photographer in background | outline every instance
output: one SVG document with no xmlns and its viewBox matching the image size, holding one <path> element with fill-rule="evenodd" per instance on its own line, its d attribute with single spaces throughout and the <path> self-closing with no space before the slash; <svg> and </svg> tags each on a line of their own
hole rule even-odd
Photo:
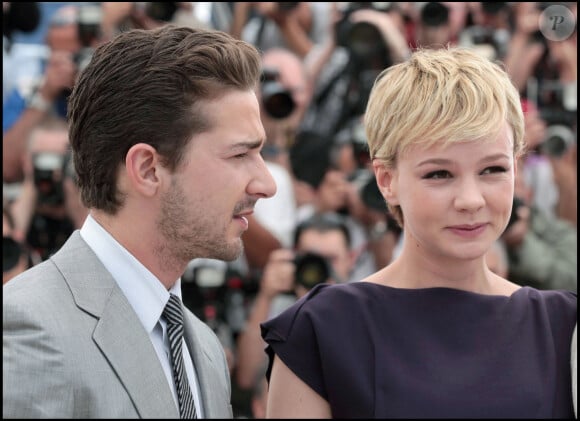
<svg viewBox="0 0 580 421">
<path fill-rule="evenodd" d="M 45 260 L 62 246 L 70 234 L 83 223 L 87 213 L 86 207 L 78 205 L 80 199 L 74 181 L 74 171 L 70 162 L 67 122 L 57 118 L 50 118 L 33 129 L 28 140 L 28 149 L 23 165 L 25 176 L 19 197 L 11 203 L 16 229 L 25 234 L 26 242 L 30 249 L 39 255 L 41 260 Z"/>
<path fill-rule="evenodd" d="M 366 243 L 366 253 L 373 258 L 375 268 L 385 267 L 394 259 L 396 247 L 401 239 L 402 229 L 392 216 L 383 197 L 378 188 L 372 169 L 365 130 L 362 123 L 363 115 L 353 118 L 346 128 L 340 131 L 334 139 L 331 154 L 335 163 L 336 168 L 346 175 L 349 184 L 355 186 L 356 194 L 350 194 L 346 212 L 364 227 Z"/>
<path fill-rule="evenodd" d="M 526 181 L 522 171 L 523 166 L 520 160 L 515 178 L 514 203 L 512 210 L 512 215 L 504 232 L 500 238 L 506 246 L 508 257 L 509 280 L 520 285 L 527 285 L 540 289 L 564 289 L 577 292 L 577 231 L 569 222 L 557 217 L 549 217 L 535 206 L 533 200 L 534 193 Z"/>
<path fill-rule="evenodd" d="M 527 135 L 530 131 L 526 129 L 528 148 L 531 152 L 525 162 L 526 181 L 534 191 L 534 204 L 552 217 L 566 220 L 577 227 L 577 31 L 574 29 L 571 33 L 557 32 L 557 40 L 546 37 L 545 30 L 539 30 L 549 21 L 554 9 L 550 10 L 554 3 L 540 2 L 520 2 L 511 4 L 514 15 L 514 27 L 504 62 L 513 82 L 524 99 L 525 124 L 536 127 L 543 125 L 543 134 L 532 136 Z M 560 28 L 575 28 L 578 4 L 567 2 L 558 6 L 566 24 Z"/>
<path fill-rule="evenodd" d="M 256 95 L 260 104 L 260 117 L 267 137 L 261 154 L 277 185 L 277 193 L 267 201 L 261 201 L 256 204 L 253 214 L 248 216 L 249 228 L 241 239 L 244 243 L 244 253 L 238 261 L 241 271 L 246 271 L 249 278 L 254 278 L 254 272 L 261 273 L 272 250 L 282 247 L 290 247 L 292 243 L 292 234 L 296 224 L 296 202 L 293 181 L 288 160 L 288 146 L 293 140 L 294 135 L 309 99 L 309 85 L 302 62 L 297 55 L 284 48 L 274 48 L 262 53 L 262 76 Z"/>
<path fill-rule="evenodd" d="M 350 2 L 338 5 L 333 11 L 333 19 L 329 22 L 327 42 L 318 45 L 306 61 L 309 74 L 313 81 L 313 97 L 301 125 L 301 130 L 315 132 L 323 137 L 333 137 L 352 118 L 363 113 L 368 99 L 368 95 L 375 79 L 381 70 L 406 59 L 409 55 L 410 51 L 400 24 L 402 16 L 397 5 L 393 3 Z"/>
<path fill-rule="evenodd" d="M 534 206 L 549 218 L 566 220 L 575 227 L 577 226 L 577 143 L 575 129 L 566 124 L 549 124 L 534 103 L 528 100 L 522 100 L 522 106 L 524 113 L 525 135 L 528 153 L 524 158 L 520 170 L 527 184 L 532 192 L 531 199 Z"/>
<path fill-rule="evenodd" d="M 21 182 L 23 177 L 22 158 L 26 148 L 25 143 L 32 129 L 48 116 L 56 116 L 64 120 L 67 112 L 67 98 L 71 91 L 78 71 L 90 58 L 92 48 L 101 41 L 100 22 L 100 6 L 89 4 L 81 6 L 67 5 L 57 10 L 51 18 L 46 36 L 47 56 L 38 57 L 36 65 L 39 73 L 34 77 L 28 77 L 18 80 L 15 87 L 8 95 L 3 105 L 3 182 L 8 183 Z"/>
<path fill-rule="evenodd" d="M 326 35 L 325 31 L 328 24 L 330 2 L 234 2 L 232 20 L 229 32 L 235 37 L 251 43 L 262 51 L 277 47 L 287 48 L 302 58 L 306 57 L 316 44 L 324 42 Z"/>
<path fill-rule="evenodd" d="M 298 55 L 286 48 L 276 47 L 264 51 L 262 55 L 263 74 L 260 88 L 257 94 L 260 101 L 261 111 L 261 118 L 266 134 L 267 139 L 262 154 L 267 161 L 278 163 L 287 169 L 290 169 L 287 152 L 290 145 L 294 144 L 294 139 L 312 98 L 312 84 L 304 64 Z"/>
<path fill-rule="evenodd" d="M 355 119 L 346 123 L 346 129 L 334 137 L 326 138 L 309 131 L 300 132 L 290 150 L 290 158 L 296 187 L 298 207 L 298 221 L 300 222 L 316 214 L 335 212 L 343 215 L 350 232 L 352 249 L 357 253 L 350 280 L 360 279 L 389 263 L 393 257 L 400 232 L 398 225 L 390 216 L 383 198 L 378 191 L 377 185 L 367 167 L 369 160 L 368 148 L 362 147 L 358 134 L 360 126 Z"/>
<path fill-rule="evenodd" d="M 265 345 L 260 336 L 259 324 L 280 312 L 305 294 L 317 283 L 342 283 L 348 281 L 354 264 L 355 256 L 351 244 L 350 232 L 343 217 L 335 212 L 315 215 L 299 224 L 294 232 L 294 249 L 282 248 L 272 252 L 262 275 L 259 289 L 252 303 L 245 327 L 238 337 L 237 343 L 238 361 L 235 378 L 240 389 L 250 391 L 254 386 L 257 374 L 266 362 Z"/>
<path fill-rule="evenodd" d="M 511 218 L 506 229 L 501 238 L 506 247 L 509 271 L 508 279 L 521 285 L 529 285 L 542 289 L 564 289 L 577 291 L 577 233 L 575 220 L 576 210 L 576 193 L 565 193 L 576 189 L 576 177 L 564 177 L 564 174 L 575 173 L 575 141 L 563 148 L 555 145 L 562 143 L 552 138 L 546 122 L 535 104 L 528 100 L 522 100 L 522 107 L 524 118 L 524 131 L 527 153 L 519 159 L 515 180 L 515 195 Z M 574 218 L 565 216 L 572 214 Z"/>
</svg>

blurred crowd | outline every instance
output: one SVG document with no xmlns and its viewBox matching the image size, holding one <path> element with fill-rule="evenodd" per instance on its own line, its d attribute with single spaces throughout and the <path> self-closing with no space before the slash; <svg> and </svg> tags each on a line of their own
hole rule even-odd
<svg viewBox="0 0 580 421">
<path fill-rule="evenodd" d="M 440 48 L 461 44 L 503 64 L 521 95 L 526 127 L 527 152 L 518 164 L 513 211 L 509 225 L 487 257 L 490 268 L 513 282 L 538 288 L 577 290 L 577 59 L 577 3 L 513 2 L 175 2 L 3 2 L 3 283 L 19 272 L 50 257 L 83 222 L 87 213 L 77 192 L 73 160 L 69 151 L 66 116 L 67 100 L 76 78 L 99 45 L 129 28 L 149 29 L 170 23 L 223 30 L 256 46 L 263 55 L 263 79 L 257 90 L 267 141 L 262 153 L 278 187 L 275 197 L 258 202 L 243 238 L 245 253 L 233 263 L 200 258 L 191 261 L 182 277 L 183 302 L 217 332 L 226 350 L 231 370 L 234 415 L 239 418 L 263 418 L 266 392 L 264 373 L 266 358 L 258 324 L 284 309 L 319 282 L 355 282 L 395 259 L 401 244 L 401 229 L 389 213 L 371 172 L 362 119 L 371 86 L 381 70 L 406 59 L 415 47 Z M 548 37 L 542 29 L 554 6 L 570 30 L 558 38 Z"/>
</svg>

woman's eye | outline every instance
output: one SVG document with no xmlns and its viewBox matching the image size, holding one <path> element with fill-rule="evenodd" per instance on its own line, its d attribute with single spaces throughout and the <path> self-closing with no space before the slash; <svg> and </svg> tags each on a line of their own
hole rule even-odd
<svg viewBox="0 0 580 421">
<path fill-rule="evenodd" d="M 437 171 L 433 171 L 426 174 L 423 178 L 426 179 L 440 179 L 447 178 L 451 177 L 451 175 L 448 171 L 444 170 L 439 170 Z"/>
<path fill-rule="evenodd" d="M 507 171 L 507 169 L 501 166 L 493 166 L 485 169 L 482 173 L 483 174 L 498 173 L 502 173 Z"/>
</svg>

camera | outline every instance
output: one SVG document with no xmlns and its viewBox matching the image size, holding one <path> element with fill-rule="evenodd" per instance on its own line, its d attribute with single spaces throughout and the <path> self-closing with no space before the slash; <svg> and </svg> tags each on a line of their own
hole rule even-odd
<svg viewBox="0 0 580 421">
<path fill-rule="evenodd" d="M 203 318 L 204 314 L 203 309 L 206 304 L 215 304 L 220 317 L 223 317 L 223 303 L 227 286 L 227 266 L 225 262 L 209 259 L 200 259 L 190 261 L 181 277 L 182 283 L 182 296 L 183 303 L 199 317 Z"/>
<path fill-rule="evenodd" d="M 350 18 L 350 15 L 357 10 L 368 9 L 384 12 L 390 11 L 391 2 L 349 2 L 343 12 L 342 17 L 335 26 L 335 32 L 337 45 L 347 48 L 357 59 L 368 59 L 379 54 L 384 54 L 386 47 L 381 34 L 375 26 L 367 22 L 361 22 L 353 23 Z"/>
<path fill-rule="evenodd" d="M 182 300 L 185 306 L 203 321 L 208 322 L 209 315 L 214 323 L 226 325 L 231 332 L 236 334 L 243 328 L 246 317 L 246 296 L 252 288 L 238 270 L 230 266 L 224 261 L 206 258 L 197 258 L 190 261 L 181 277 L 182 285 Z"/>
<path fill-rule="evenodd" d="M 34 183 L 38 193 L 38 200 L 40 204 L 56 205 L 60 205 L 64 203 L 64 195 L 63 184 L 65 157 L 63 154 L 51 152 L 43 152 L 34 154 L 32 158 L 33 162 L 33 173 Z"/>
<path fill-rule="evenodd" d="M 272 118 L 278 119 L 282 119 L 290 116 L 295 109 L 296 105 L 294 100 L 290 91 L 283 86 L 279 81 L 279 73 L 277 69 L 267 67 L 263 69 L 261 88 L 262 103 L 265 110 Z"/>
<path fill-rule="evenodd" d="M 316 253 L 308 252 L 305 253 L 297 254 L 294 260 L 295 268 L 295 282 L 309 290 L 319 284 L 326 282 L 331 277 L 332 271 L 331 267 L 326 258 Z"/>
<path fill-rule="evenodd" d="M 560 157 L 576 142 L 575 135 L 571 129 L 564 125 L 555 124 L 547 127 L 545 140 L 538 147 L 541 154 L 554 157 Z"/>
<path fill-rule="evenodd" d="M 77 18 L 78 34 L 82 47 L 89 47 L 101 38 L 101 25 L 103 12 L 100 5 L 87 3 L 79 6 Z"/>
<path fill-rule="evenodd" d="M 345 95 L 341 112 L 343 122 L 352 115 L 364 114 L 372 86 L 381 71 L 393 64 L 392 54 L 379 28 L 368 21 L 353 22 L 351 14 L 364 9 L 373 11 L 377 13 L 388 13 L 392 7 L 390 2 L 349 2 L 342 12 L 342 16 L 334 27 L 336 42 L 337 46 L 344 48 L 349 56 L 348 62 L 342 72 L 348 84 L 345 90 Z"/>
</svg>

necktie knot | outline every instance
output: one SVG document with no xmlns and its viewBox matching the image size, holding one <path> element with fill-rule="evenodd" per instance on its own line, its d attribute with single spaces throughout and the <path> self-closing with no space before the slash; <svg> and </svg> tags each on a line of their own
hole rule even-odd
<svg viewBox="0 0 580 421">
<path fill-rule="evenodd" d="M 183 314 L 180 300 L 175 294 L 170 294 L 170 297 L 164 309 L 163 314 L 170 325 L 182 326 L 183 322 Z"/>
</svg>

